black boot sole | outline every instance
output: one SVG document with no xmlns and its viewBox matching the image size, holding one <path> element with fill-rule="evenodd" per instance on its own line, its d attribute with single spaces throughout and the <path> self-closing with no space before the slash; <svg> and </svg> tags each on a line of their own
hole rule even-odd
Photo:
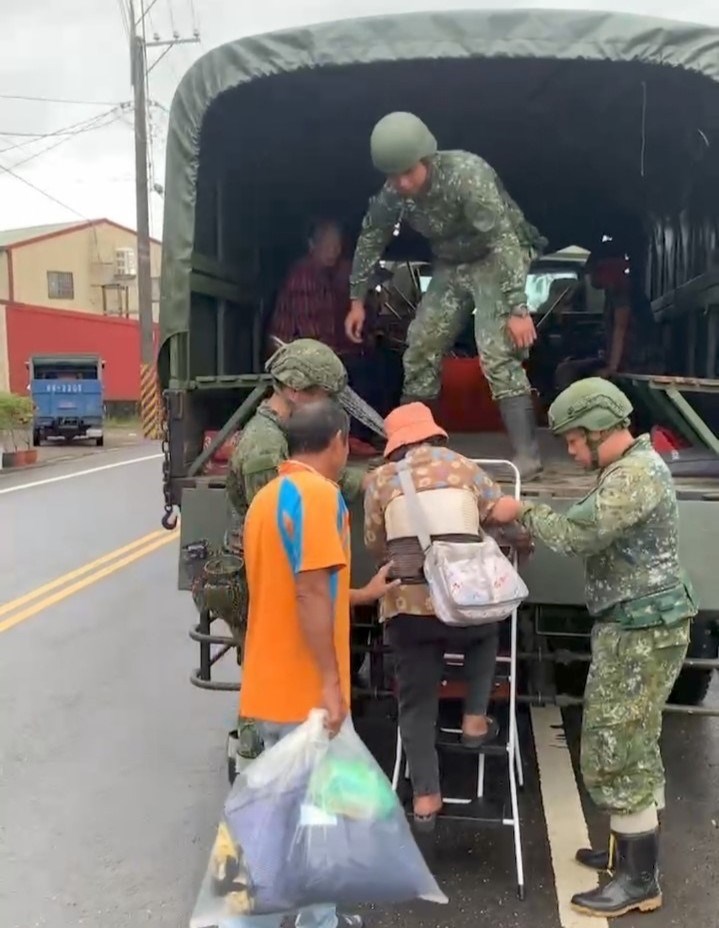
<svg viewBox="0 0 719 928">
<path fill-rule="evenodd" d="M 609 919 L 623 916 L 631 912 L 636 911 L 642 913 L 646 913 L 658 910 L 663 905 L 663 899 L 661 894 L 658 896 L 628 904 L 619 909 L 611 911 L 601 910 L 596 910 L 573 903 L 571 903 L 571 908 L 575 911 L 585 916 Z"/>
</svg>

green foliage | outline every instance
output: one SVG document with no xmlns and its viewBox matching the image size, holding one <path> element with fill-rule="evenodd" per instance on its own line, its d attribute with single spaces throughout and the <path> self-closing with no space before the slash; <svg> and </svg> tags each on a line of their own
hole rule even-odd
<svg viewBox="0 0 719 928">
<path fill-rule="evenodd" d="M 9 433 L 13 446 L 17 451 L 18 439 L 22 440 L 29 448 L 30 442 L 29 435 L 32 423 L 34 406 L 30 397 L 0 392 L 0 432 Z"/>
</svg>

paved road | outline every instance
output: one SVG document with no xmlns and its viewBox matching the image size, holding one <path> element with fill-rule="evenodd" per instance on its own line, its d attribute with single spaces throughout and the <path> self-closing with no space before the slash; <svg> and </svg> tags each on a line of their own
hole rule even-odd
<svg viewBox="0 0 719 928">
<path fill-rule="evenodd" d="M 160 530 L 159 456 L 156 446 L 150 445 L 0 478 L 0 927 L 5 928 L 138 928 L 184 928 L 200 885 L 225 791 L 225 732 L 234 708 L 234 696 L 199 692 L 187 682 L 197 654 L 186 633 L 194 612 L 186 595 L 175 592 L 177 540 Z M 442 825 L 434 867 L 451 903 L 444 908 L 422 904 L 369 915 L 376 927 L 473 928 L 483 922 L 501 928 L 575 928 L 605 924 L 568 913 L 566 895 L 594 879 L 571 862 L 571 851 L 587 832 L 599 840 L 603 824 L 578 790 L 573 770 L 577 751 L 577 716 L 543 708 L 521 718 L 527 785 L 521 797 L 527 897 L 521 904 L 516 897 L 510 830 L 473 832 Z M 667 720 L 664 748 L 668 767 L 670 804 L 663 852 L 665 908 L 654 915 L 623 919 L 628 928 L 715 924 L 719 892 L 715 879 L 719 832 L 719 724 L 711 719 L 670 716 Z M 392 733 L 380 717 L 365 726 L 367 735 L 388 759 Z M 498 772 L 488 767 L 488 790 L 498 790 Z"/>
</svg>

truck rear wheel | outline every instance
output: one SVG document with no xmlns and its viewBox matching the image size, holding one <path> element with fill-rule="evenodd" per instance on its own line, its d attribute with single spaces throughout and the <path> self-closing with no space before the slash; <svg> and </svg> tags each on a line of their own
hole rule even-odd
<svg viewBox="0 0 719 928">
<path fill-rule="evenodd" d="M 104 436 L 99 436 L 101 437 L 96 438 L 96 446 L 99 447 L 103 447 L 104 445 Z"/>
<path fill-rule="evenodd" d="M 708 693 L 713 677 L 713 671 L 688 668 L 681 672 L 670 695 L 669 702 L 673 704 L 689 706 L 697 706 L 703 703 Z"/>
<path fill-rule="evenodd" d="M 706 697 L 712 682 L 714 670 L 710 669 L 693 668 L 689 667 L 682 670 L 677 679 L 668 701 L 673 704 L 695 706 L 701 705 Z M 699 616 L 692 621 L 690 642 L 687 654 L 687 658 L 704 659 L 717 659 L 719 651 L 719 644 L 715 630 L 715 619 Z"/>
<path fill-rule="evenodd" d="M 41 444 L 42 438 L 41 433 L 38 429 L 33 431 L 33 446 L 38 448 Z"/>
</svg>

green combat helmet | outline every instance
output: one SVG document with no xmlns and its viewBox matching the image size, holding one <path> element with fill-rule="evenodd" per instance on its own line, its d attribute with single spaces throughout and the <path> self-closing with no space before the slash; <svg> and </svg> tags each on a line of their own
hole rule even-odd
<svg viewBox="0 0 719 928">
<path fill-rule="evenodd" d="M 298 339 L 287 344 L 276 338 L 279 348 L 267 361 L 265 368 L 274 380 L 294 390 L 322 389 L 335 398 L 349 414 L 380 436 L 385 437 L 384 423 L 381 416 L 349 387 L 347 372 L 340 358 L 329 347 L 313 339 Z"/>
<path fill-rule="evenodd" d="M 556 398 L 548 409 L 548 423 L 553 432 L 559 436 L 573 429 L 582 428 L 589 432 L 601 432 L 627 425 L 633 409 L 631 402 L 625 394 L 611 382 L 599 377 L 591 377 L 573 383 Z"/>
<path fill-rule="evenodd" d="M 370 141 L 371 155 L 374 166 L 385 175 L 403 174 L 416 166 L 419 162 L 436 154 L 437 150 L 437 141 L 426 125 L 416 115 L 405 112 L 394 112 L 383 117 L 374 127 Z"/>
<path fill-rule="evenodd" d="M 327 346 L 313 339 L 298 339 L 288 344 L 284 344 L 271 356 L 266 365 L 266 370 L 276 381 L 292 389 L 301 391 L 316 388 L 322 389 L 332 396 L 336 396 L 347 386 L 348 378 L 346 370 L 340 358 Z"/>
</svg>

